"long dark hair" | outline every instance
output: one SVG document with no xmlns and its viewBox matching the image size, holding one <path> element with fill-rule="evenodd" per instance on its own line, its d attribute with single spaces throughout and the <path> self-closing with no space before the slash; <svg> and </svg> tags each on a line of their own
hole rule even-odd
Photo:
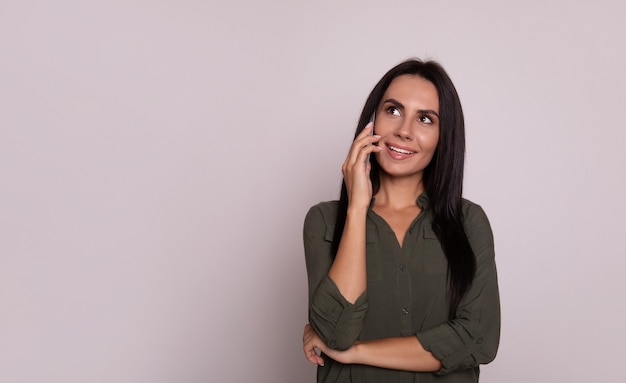
<svg viewBox="0 0 626 383">
<path fill-rule="evenodd" d="M 434 61 L 422 61 L 415 58 L 403 62 L 388 71 L 374 87 L 366 101 L 359 119 L 355 134 L 355 138 L 364 128 L 377 108 L 387 88 L 396 77 L 407 74 L 419 76 L 431 82 L 437 89 L 439 102 L 440 128 L 438 145 L 431 161 L 424 170 L 423 181 L 433 218 L 432 227 L 442 247 L 448 262 L 448 275 L 449 317 L 453 317 L 461 299 L 472 283 L 476 267 L 476 260 L 463 226 L 462 207 L 462 192 L 465 146 L 465 135 L 463 111 L 457 92 L 451 80 L 441 65 Z M 344 230 L 348 204 L 345 180 L 342 185 L 333 242 L 333 254 L 336 254 Z M 379 166 L 374 155 L 370 156 L 371 168 L 370 176 L 374 195 L 380 189 Z"/>
</svg>

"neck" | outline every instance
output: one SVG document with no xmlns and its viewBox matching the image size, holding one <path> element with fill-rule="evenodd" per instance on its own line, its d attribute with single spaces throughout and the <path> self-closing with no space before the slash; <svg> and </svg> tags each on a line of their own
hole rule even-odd
<svg viewBox="0 0 626 383">
<path fill-rule="evenodd" d="M 375 196 L 376 200 L 376 205 L 387 207 L 394 210 L 400 210 L 409 207 L 415 207 L 418 196 L 423 192 L 424 187 L 421 173 L 410 177 L 391 177 L 383 172 L 380 172 L 380 187 Z"/>
</svg>

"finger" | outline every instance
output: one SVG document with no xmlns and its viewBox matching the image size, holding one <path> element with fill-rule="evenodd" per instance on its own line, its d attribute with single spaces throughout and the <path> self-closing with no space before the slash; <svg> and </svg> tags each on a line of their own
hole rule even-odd
<svg viewBox="0 0 626 383">
<path fill-rule="evenodd" d="M 306 355 L 308 361 L 309 361 L 313 364 L 321 366 L 324 366 L 324 359 L 314 351 L 313 351 L 308 355 Z"/>
<path fill-rule="evenodd" d="M 319 349 L 315 348 L 314 347 L 311 351 L 308 359 L 313 363 L 319 365 L 323 366 L 324 364 L 324 360 L 320 354 L 319 353 Z"/>
<path fill-rule="evenodd" d="M 313 364 L 318 364 L 317 354 L 313 351 L 308 350 L 310 351 L 305 350 L 305 356 L 307 360 Z"/>
<path fill-rule="evenodd" d="M 372 133 L 373 127 L 373 122 L 369 122 L 357 136 L 355 137 L 355 141 L 362 137 L 366 135 L 370 135 Z"/>
<path fill-rule="evenodd" d="M 316 364 L 320 366 L 324 366 L 324 360 L 319 354 L 318 356 L 316 352 L 315 354 L 315 358 Z"/>
<path fill-rule="evenodd" d="M 322 357 L 317 353 L 315 345 L 313 342 L 308 342 L 304 344 L 303 348 L 304 354 L 307 360 L 308 360 L 313 364 L 320 365 L 324 366 L 324 361 Z"/>
<path fill-rule="evenodd" d="M 373 131 L 373 123 L 369 122 L 364 128 L 355 138 L 348 154 L 348 158 L 351 157 L 351 154 L 354 153 L 354 149 L 367 144 L 367 143 L 363 142 L 363 140 L 367 140 L 368 138 L 375 137 L 372 135 Z"/>
<path fill-rule="evenodd" d="M 311 324 L 306 324 L 304 328 L 303 341 L 303 349 L 305 356 L 311 363 L 322 366 L 324 365 L 324 359 L 317 353 L 317 349 L 316 342 L 321 341 L 310 325 Z"/>
<path fill-rule="evenodd" d="M 360 166 L 363 164 L 367 165 L 370 161 L 366 161 L 368 155 L 378 152 L 382 151 L 381 147 L 372 143 L 375 142 L 381 137 L 379 136 L 373 136 L 372 138 L 376 140 L 364 146 L 358 151 L 352 163 L 348 165 L 348 167 L 353 166 Z"/>
<path fill-rule="evenodd" d="M 351 149 L 360 148 L 371 144 L 378 141 L 380 138 L 380 136 L 375 134 L 360 134 L 360 135 L 356 137 L 352 144 L 352 145 Z M 362 133 L 366 133 L 365 131 Z"/>
<path fill-rule="evenodd" d="M 381 136 L 375 135 L 362 138 L 354 142 L 349 153 L 348 157 L 345 162 L 347 167 L 350 167 L 357 163 L 361 160 L 363 164 L 364 162 L 365 156 L 370 153 L 374 151 L 378 151 L 378 146 L 373 144 L 380 140 Z"/>
</svg>

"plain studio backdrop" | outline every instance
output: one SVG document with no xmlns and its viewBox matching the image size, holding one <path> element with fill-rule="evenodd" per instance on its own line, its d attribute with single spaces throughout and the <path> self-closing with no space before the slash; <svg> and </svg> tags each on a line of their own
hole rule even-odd
<svg viewBox="0 0 626 383">
<path fill-rule="evenodd" d="M 618 381 L 623 374 L 626 313 L 625 282 L 626 190 L 625 170 L 626 30 L 622 2 L 601 0 L 591 2 L 553 1 L 258 1 L 16 1 L 0 1 L 0 381 L 6 383 L 314 382 L 315 367 L 306 362 L 301 351 L 302 330 L 307 318 L 306 278 L 301 231 L 305 213 L 312 204 L 338 197 L 341 169 L 362 105 L 375 82 L 391 67 L 410 56 L 440 60 L 457 86 L 466 115 L 467 143 L 465 197 L 482 205 L 491 220 L 496 242 L 503 315 L 501 347 L 495 362 L 482 368 L 482 382 L 583 382 Z"/>
</svg>

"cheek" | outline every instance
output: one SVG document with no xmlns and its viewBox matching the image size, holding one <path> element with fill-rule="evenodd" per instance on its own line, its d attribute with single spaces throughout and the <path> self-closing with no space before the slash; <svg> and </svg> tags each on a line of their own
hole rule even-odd
<svg viewBox="0 0 626 383">
<path fill-rule="evenodd" d="M 432 142 L 432 149 L 433 151 L 437 148 L 439 139 L 439 134 L 437 133 L 433 139 Z"/>
<path fill-rule="evenodd" d="M 429 132 L 423 135 L 422 138 L 422 146 L 424 150 L 434 152 L 437 147 L 439 138 L 439 131 L 437 130 L 438 131 Z"/>
</svg>

